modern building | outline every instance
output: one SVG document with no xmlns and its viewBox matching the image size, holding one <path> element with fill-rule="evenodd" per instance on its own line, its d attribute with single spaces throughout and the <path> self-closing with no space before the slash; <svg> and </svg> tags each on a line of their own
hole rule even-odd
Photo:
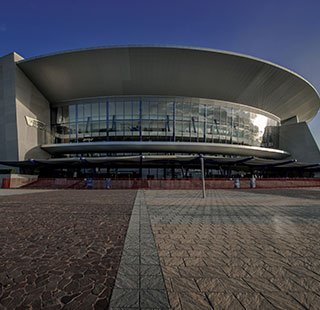
<svg viewBox="0 0 320 310">
<path fill-rule="evenodd" d="M 200 155 L 205 159 L 209 174 L 211 168 L 217 172 L 227 165 L 233 169 L 242 164 L 252 168 L 275 167 L 311 169 L 320 163 L 320 152 L 307 124 L 318 112 L 320 105 L 319 95 L 313 86 L 301 76 L 287 69 L 264 60 L 229 52 L 208 49 L 159 46 L 131 46 L 85 49 L 58 53 L 26 59 L 15 53 L 0 58 L 0 163 L 27 169 L 38 168 L 43 171 L 62 169 L 67 172 L 88 167 L 101 169 L 105 168 L 114 173 L 131 173 L 156 177 L 175 176 L 174 168 L 189 169 L 196 167 Z"/>
</svg>

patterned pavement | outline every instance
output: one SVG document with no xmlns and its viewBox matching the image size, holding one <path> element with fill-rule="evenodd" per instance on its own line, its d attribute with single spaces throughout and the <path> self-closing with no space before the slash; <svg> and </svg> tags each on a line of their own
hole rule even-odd
<svg viewBox="0 0 320 310">
<path fill-rule="evenodd" d="M 41 193 L 10 195 L 0 195 L 0 309 L 108 309 L 176 309 L 320 309 L 320 188 L 309 189 L 253 190 L 208 190 L 206 199 L 202 199 L 200 191 L 138 191 L 137 196 L 135 191 L 77 190 L 53 191 Z"/>
<path fill-rule="evenodd" d="M 3 191 L 0 200 L 0 309 L 106 309 L 109 303 L 111 292 L 113 288 L 136 193 L 135 191 L 103 191 L 74 190 L 52 191 L 43 193 L 36 191 L 28 191 L 33 194 L 24 194 L 17 190 L 18 195 L 12 195 L 15 191 L 10 189 L 9 197 Z"/>
<path fill-rule="evenodd" d="M 320 189 L 290 189 L 286 190 L 210 191 L 206 199 L 201 199 L 199 192 L 167 191 L 169 192 L 146 191 L 146 199 L 169 300 L 171 309 L 320 309 Z"/>
</svg>

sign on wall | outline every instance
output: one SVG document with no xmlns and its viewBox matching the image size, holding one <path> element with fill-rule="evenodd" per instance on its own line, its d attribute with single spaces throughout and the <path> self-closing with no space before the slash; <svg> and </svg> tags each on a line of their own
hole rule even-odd
<svg viewBox="0 0 320 310">
<path fill-rule="evenodd" d="M 46 124 L 38 120 L 28 116 L 25 116 L 26 122 L 28 126 L 37 128 L 41 130 L 45 130 L 46 126 Z"/>
</svg>

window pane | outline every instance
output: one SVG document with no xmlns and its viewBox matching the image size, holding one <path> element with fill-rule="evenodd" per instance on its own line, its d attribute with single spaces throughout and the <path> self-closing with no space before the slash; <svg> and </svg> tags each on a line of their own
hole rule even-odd
<svg viewBox="0 0 320 310">
<path fill-rule="evenodd" d="M 100 120 L 106 120 L 106 101 L 102 100 L 104 101 L 100 102 Z"/>
<path fill-rule="evenodd" d="M 100 120 L 99 119 L 99 103 L 93 103 L 92 106 L 92 121 Z"/>
</svg>

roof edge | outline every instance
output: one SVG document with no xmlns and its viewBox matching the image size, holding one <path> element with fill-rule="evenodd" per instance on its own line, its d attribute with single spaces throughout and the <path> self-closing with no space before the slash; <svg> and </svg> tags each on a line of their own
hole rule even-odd
<svg viewBox="0 0 320 310">
<path fill-rule="evenodd" d="M 130 48 L 153 48 L 174 49 L 189 50 L 209 52 L 224 54 L 240 57 L 267 64 L 285 71 L 297 77 L 305 82 L 314 90 L 317 95 L 319 99 L 319 109 L 320 107 L 320 95 L 314 85 L 309 82 L 306 78 L 292 70 L 280 65 L 264 59 L 249 55 L 235 52 L 217 49 L 202 47 L 175 45 L 148 44 L 147 44 L 131 44 L 127 45 L 116 45 L 102 46 L 83 48 L 66 50 L 62 51 L 54 52 L 37 56 L 35 56 L 17 61 L 18 64 L 34 60 L 56 56 L 66 54 L 74 53 L 78 53 L 86 51 L 90 51 L 107 49 Z"/>
</svg>

